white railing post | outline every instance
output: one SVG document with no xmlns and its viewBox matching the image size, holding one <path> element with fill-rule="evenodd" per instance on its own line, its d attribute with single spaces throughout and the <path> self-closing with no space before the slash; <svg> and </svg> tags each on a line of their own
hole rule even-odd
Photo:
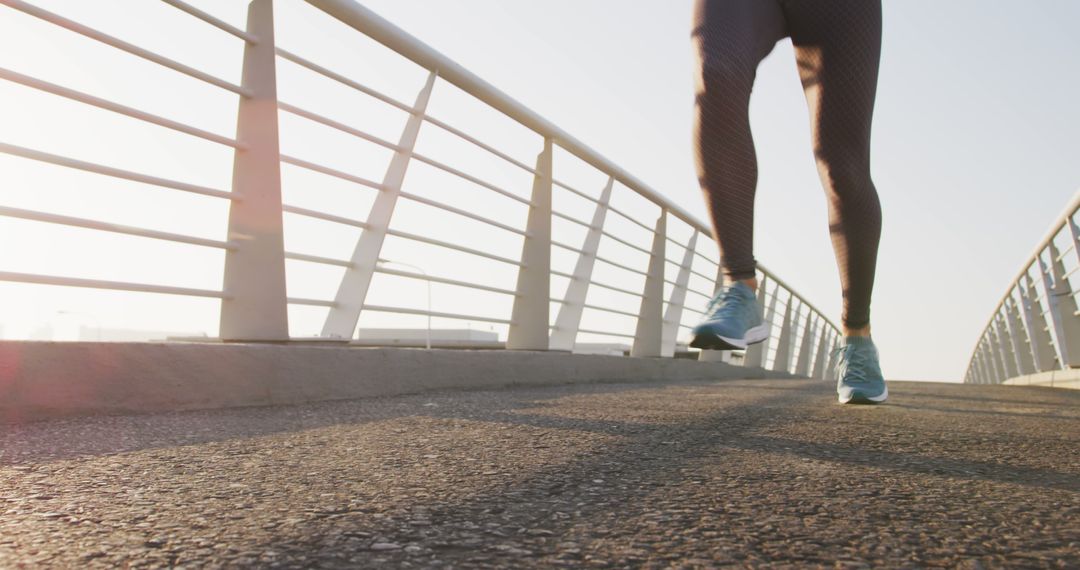
<svg viewBox="0 0 1080 570">
<path fill-rule="evenodd" d="M 506 347 L 515 350 L 545 350 L 549 349 L 551 230 L 552 206 L 553 155 L 552 138 L 545 138 L 542 152 L 538 155 L 526 229 L 527 235 L 523 241 L 521 260 L 516 289 L 516 295 L 513 306 Z"/>
<path fill-rule="evenodd" d="M 614 182 L 610 177 L 600 196 L 580 254 L 550 336 L 549 345 L 551 350 L 573 351 L 581 320 L 594 266 Z"/>
<path fill-rule="evenodd" d="M 984 337 L 980 351 L 980 356 L 985 374 L 987 384 L 996 384 L 1001 382 L 997 368 L 994 364 L 991 354 L 988 348 L 988 339 Z"/>
<path fill-rule="evenodd" d="M 819 319 L 822 328 L 813 367 L 812 378 L 821 380 L 825 379 L 825 365 L 827 357 L 827 347 L 828 325 Z"/>
<path fill-rule="evenodd" d="M 773 368 L 774 371 L 790 372 L 790 352 L 792 321 L 792 310 L 795 300 L 794 296 L 789 296 L 783 319 L 781 331 L 774 359 Z"/>
<path fill-rule="evenodd" d="M 691 265 L 699 233 L 696 229 L 686 247 L 680 268 L 676 278 L 663 320 L 661 356 L 670 357 L 674 356 L 681 317 L 689 284 Z"/>
<path fill-rule="evenodd" d="M 965 383 L 973 383 L 980 384 L 985 383 L 984 372 L 982 367 L 981 354 L 977 347 L 973 356 L 971 365 L 969 368 L 969 377 L 965 379 Z"/>
<path fill-rule="evenodd" d="M 979 351 L 979 359 L 982 370 L 983 384 L 992 384 L 997 383 L 996 380 L 995 372 L 989 360 L 985 345 L 985 339 Z"/>
<path fill-rule="evenodd" d="M 812 344 L 816 326 L 813 320 L 814 315 L 813 312 L 808 310 L 805 322 L 803 326 L 803 336 L 797 361 L 796 374 L 800 376 L 809 376 L 810 370 L 810 353 L 812 349 Z"/>
<path fill-rule="evenodd" d="M 245 44 L 241 86 L 252 94 L 239 100 L 236 138 L 246 147 L 235 151 L 232 190 L 240 198 L 231 202 L 229 212 L 228 240 L 236 246 L 226 251 L 220 319 L 220 337 L 227 341 L 280 341 L 289 339 L 284 252 L 276 79 L 276 62 L 272 0 L 252 0 L 248 10 L 247 32 L 257 37 L 259 42 Z"/>
<path fill-rule="evenodd" d="M 830 335 L 830 339 L 828 345 L 828 349 L 829 354 L 825 374 L 825 380 L 836 380 L 836 370 L 838 358 L 838 354 L 836 351 L 839 345 L 839 340 L 835 333 Z"/>
<path fill-rule="evenodd" d="M 1063 369 L 1080 366 L 1080 321 L 1076 316 L 1077 306 L 1065 274 L 1065 270 L 1056 246 L 1052 240 L 1048 243 L 1048 254 L 1050 258 L 1050 265 L 1048 271 L 1040 256 L 1039 262 L 1043 270 L 1044 285 L 1046 285 L 1048 305 L 1056 333 L 1061 365 Z"/>
<path fill-rule="evenodd" d="M 815 319 L 813 329 L 812 341 L 810 346 L 808 376 L 815 379 L 814 372 L 818 365 L 817 357 L 818 357 L 817 347 L 819 343 L 819 337 L 824 335 L 826 324 L 823 316 L 815 313 Z"/>
<path fill-rule="evenodd" d="M 761 273 L 761 284 L 757 292 L 757 298 L 762 310 L 761 320 L 769 324 L 769 335 L 765 340 L 753 345 L 752 350 L 747 350 L 746 355 L 751 358 L 745 366 L 756 366 L 764 369 L 766 360 L 769 356 L 769 346 L 772 342 L 773 335 L 777 335 L 777 329 L 773 325 L 773 321 L 777 320 L 777 298 L 781 288 L 779 284 L 772 288 L 772 298 L 769 302 L 769 310 L 765 312 L 765 298 L 769 295 L 765 287 L 769 279 L 768 275 Z"/>
<path fill-rule="evenodd" d="M 1005 378 L 1002 372 L 1000 362 L 995 353 L 993 348 L 994 340 L 992 327 L 987 329 L 985 336 L 985 341 L 983 345 L 983 350 L 989 371 L 994 384 L 999 384 L 1003 382 Z"/>
<path fill-rule="evenodd" d="M 1004 383 L 1009 377 L 1008 372 L 1004 365 L 1004 360 L 1000 351 L 1000 342 L 995 328 L 992 327 L 990 339 L 988 343 L 988 352 L 993 360 L 995 367 L 995 372 L 997 376 L 997 383 Z"/>
<path fill-rule="evenodd" d="M 989 349 L 994 361 L 999 378 L 999 383 L 1011 377 L 1008 370 L 1005 357 L 1001 349 L 1002 345 L 1000 336 L 997 329 L 997 319 L 995 315 L 995 320 L 991 322 L 989 330 L 990 332 L 990 338 Z"/>
<path fill-rule="evenodd" d="M 1075 212 L 1068 214 L 1066 223 L 1069 227 L 1073 245 L 1073 249 L 1079 264 L 1080 262 L 1080 228 L 1073 220 Z"/>
<path fill-rule="evenodd" d="M 747 348 L 744 357 L 743 366 L 750 367 L 762 367 L 768 338 L 763 342 L 752 345 Z M 757 300 L 761 318 L 765 321 L 765 310 L 766 287 L 768 280 L 767 275 L 762 274 L 762 278 L 759 282 L 757 294 Z"/>
<path fill-rule="evenodd" d="M 1006 321 L 1009 327 L 1012 346 L 1018 372 L 1021 375 L 1033 374 L 1035 370 L 1029 345 L 1030 341 L 1022 323 L 1020 315 L 1011 293 L 1006 302 Z"/>
<path fill-rule="evenodd" d="M 1018 376 L 1019 374 L 1016 368 L 1016 361 L 1012 351 L 1012 343 L 1006 321 L 1002 311 L 1004 311 L 1004 306 L 995 318 L 995 326 L 997 333 L 998 346 L 1001 356 L 1007 378 L 1012 378 Z"/>
<path fill-rule="evenodd" d="M 985 371 L 983 367 L 982 357 L 980 348 L 981 342 L 976 347 L 973 353 L 972 361 L 972 365 L 977 371 L 977 377 L 974 383 L 985 383 Z"/>
<path fill-rule="evenodd" d="M 1029 332 L 1029 345 L 1036 371 L 1043 372 L 1056 369 L 1054 351 L 1046 320 L 1037 299 L 1038 295 L 1034 282 L 1025 274 L 1024 279 L 1025 284 L 1021 286 L 1022 307 L 1025 323 Z"/>
<path fill-rule="evenodd" d="M 633 344 L 631 350 L 631 357 L 659 357 L 662 351 L 662 312 L 666 240 L 666 223 L 667 213 L 666 209 L 661 211 L 656 223 L 651 251 Z"/>
<path fill-rule="evenodd" d="M 1003 371 L 1000 360 L 996 357 L 996 351 L 994 347 L 994 338 L 992 333 L 988 333 L 984 350 L 994 384 L 1001 384 L 1007 379 Z"/>
<path fill-rule="evenodd" d="M 352 339 L 356 329 L 400 193 L 436 79 L 437 75 L 434 71 L 429 74 L 426 84 L 419 93 L 398 143 L 399 149 L 394 153 L 383 179 L 382 187 L 369 212 L 365 228 L 358 239 L 350 260 L 350 265 L 343 276 L 336 294 L 334 305 L 329 311 L 322 330 L 322 336 L 331 338 Z"/>
<path fill-rule="evenodd" d="M 986 333 L 984 332 L 977 349 L 981 360 L 987 382 L 988 383 L 996 383 L 995 373 L 992 369 L 992 364 L 987 357 L 986 346 Z"/>
<path fill-rule="evenodd" d="M 764 348 L 768 338 L 767 336 L 765 341 L 748 346 L 744 353 L 742 365 L 746 367 L 761 367 L 765 352 Z M 762 276 L 758 283 L 756 294 L 759 312 L 759 317 L 764 321 L 766 317 L 765 310 L 765 287 L 768 280 L 766 275 L 762 272 Z"/>
</svg>

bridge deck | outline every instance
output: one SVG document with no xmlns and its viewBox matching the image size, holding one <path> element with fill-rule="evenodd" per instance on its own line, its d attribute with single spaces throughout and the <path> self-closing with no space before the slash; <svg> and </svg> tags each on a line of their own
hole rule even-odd
<svg viewBox="0 0 1080 570">
<path fill-rule="evenodd" d="M 696 566 L 785 561 L 802 565 L 846 560 L 853 567 L 955 565 L 963 561 L 1076 567 L 1080 562 L 1080 392 L 1040 388 L 894 383 L 891 403 L 877 407 L 835 406 L 830 386 L 819 382 L 784 380 L 733 381 L 571 386 L 431 394 L 299 406 L 81 419 L 3 427 L 0 433 L 0 566 L 238 565 L 349 566 L 388 563 L 398 566 Z"/>
</svg>

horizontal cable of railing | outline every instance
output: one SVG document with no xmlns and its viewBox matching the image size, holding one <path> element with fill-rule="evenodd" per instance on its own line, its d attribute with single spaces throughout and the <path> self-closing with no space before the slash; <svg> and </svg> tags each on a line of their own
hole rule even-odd
<svg viewBox="0 0 1080 570">
<path fill-rule="evenodd" d="M 384 274 L 410 278 L 423 281 L 428 281 L 497 293 L 512 296 L 517 295 L 516 291 L 478 283 L 448 278 L 435 275 L 417 273 L 394 269 L 379 265 L 373 271 Z"/>
<path fill-rule="evenodd" d="M 119 104 L 85 93 L 28 76 L 8 69 L 0 68 L 0 78 L 32 88 L 113 112 L 223 145 L 239 149 L 245 149 L 246 145 L 233 139 L 187 125 L 162 117 Z"/>
<path fill-rule="evenodd" d="M 237 248 L 235 243 L 148 229 L 68 216 L 15 208 L 0 206 L 0 216 L 11 217 L 54 224 L 136 236 L 160 240 L 228 250 Z"/>
<path fill-rule="evenodd" d="M 493 254 L 476 249 L 408 232 L 392 229 L 386 231 L 387 235 L 438 246 L 489 259 L 511 265 L 522 267 L 526 265 L 521 261 Z"/>
<path fill-rule="evenodd" d="M 117 281 L 79 278 L 0 271 L 0 281 L 16 282 L 84 288 L 167 294 L 174 295 L 217 298 L 222 299 L 227 297 L 219 291 L 149 284 Z"/>
<path fill-rule="evenodd" d="M 469 321 L 478 321 L 495 323 L 500 324 L 511 324 L 510 320 L 500 318 L 485 316 L 431 311 L 401 307 L 395 307 L 365 304 L 363 308 L 368 311 L 391 313 L 419 315 Z"/>
<path fill-rule="evenodd" d="M 156 186 L 170 188 L 187 192 L 236 201 L 241 199 L 240 195 L 211 188 L 163 178 L 98 164 L 14 145 L 0 142 L 0 153 L 6 154 L 65 167 Z"/>
<path fill-rule="evenodd" d="M 76 33 L 157 64 L 168 68 L 193 78 L 246 97 L 252 97 L 250 90 L 221 79 L 171 59 L 119 39 L 84 25 L 20 0 L 0 0 L 0 3 Z"/>
<path fill-rule="evenodd" d="M 340 122 L 324 116 L 298 107 L 285 102 L 278 101 L 278 108 L 292 114 L 330 127 L 345 133 L 393 151 L 399 151 L 403 150 L 400 146 L 344 124 Z"/>
<path fill-rule="evenodd" d="M 298 207 L 289 205 L 283 205 L 283 211 L 285 212 L 339 224 L 346 225 L 363 229 L 368 229 L 369 225 L 364 222 L 327 213 Z"/>
<path fill-rule="evenodd" d="M 302 261 L 313 263 L 350 268 L 354 267 L 353 263 L 349 261 L 310 254 L 306 254 L 297 252 L 291 252 L 285 251 L 284 258 L 289 260 Z"/>
<path fill-rule="evenodd" d="M 258 43 L 258 38 L 206 12 L 179 0 L 162 0 L 162 1 L 195 17 L 215 27 L 249 43 L 253 44 Z"/>
<path fill-rule="evenodd" d="M 528 232 L 479 215 L 444 203 L 404 191 L 400 191 L 399 196 L 415 202 L 427 205 L 471 219 L 500 229 L 526 237 L 532 237 Z"/>
<path fill-rule="evenodd" d="M 528 199 L 524 198 L 479 178 L 452 167 L 444 163 L 428 157 L 414 151 L 411 156 L 414 159 L 454 175 L 479 186 L 483 187 L 508 198 L 526 205 L 533 206 L 534 204 Z"/>
<path fill-rule="evenodd" d="M 382 184 L 371 180 L 332 168 L 307 161 L 302 159 L 287 155 L 282 154 L 280 157 L 281 162 L 351 182 L 379 190 L 383 189 Z"/>
<path fill-rule="evenodd" d="M 591 329 L 580 327 L 576 330 L 580 333 L 592 334 L 597 335 L 618 337 L 627 338 L 634 338 L 634 335 L 630 334 L 622 333 L 611 331 L 607 331 Z"/>
</svg>

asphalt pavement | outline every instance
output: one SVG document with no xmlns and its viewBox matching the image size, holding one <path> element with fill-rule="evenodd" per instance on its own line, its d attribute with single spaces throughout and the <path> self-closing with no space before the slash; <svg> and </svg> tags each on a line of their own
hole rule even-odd
<svg viewBox="0 0 1080 570">
<path fill-rule="evenodd" d="M 1042 388 L 893 382 L 890 401 L 882 406 L 839 406 L 828 383 L 799 380 L 729 380 L 716 382 L 603 384 L 438 393 L 296 406 L 92 418 L 0 426 L 0 568 L 300 567 L 517 568 L 903 567 L 1080 567 L 1080 392 Z"/>
</svg>

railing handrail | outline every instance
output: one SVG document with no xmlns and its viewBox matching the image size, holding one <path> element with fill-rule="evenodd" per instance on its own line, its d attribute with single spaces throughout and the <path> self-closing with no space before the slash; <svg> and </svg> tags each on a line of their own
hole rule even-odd
<svg viewBox="0 0 1080 570">
<path fill-rule="evenodd" d="M 665 197 L 646 183 L 629 173 L 601 154 L 512 97 L 422 41 L 354 0 L 305 0 L 310 4 L 426 69 L 436 71 L 440 78 L 450 83 L 540 135 L 551 139 L 562 148 L 605 173 L 697 230 L 711 236 L 711 227 Z M 816 313 L 836 331 L 842 330 L 835 323 L 783 281 L 759 263 L 757 268 L 787 290 L 810 310 Z"/>
<path fill-rule="evenodd" d="M 1042 255 L 1050 246 L 1063 229 L 1074 223 L 1073 217 L 1080 209 L 1080 190 L 1077 190 L 1059 215 L 1049 226 L 1043 237 L 1039 240 L 1031 253 L 1020 266 L 1019 270 L 1009 283 L 1001 297 L 995 305 L 985 326 L 981 329 L 975 344 L 972 350 L 967 369 L 970 372 L 976 364 L 979 353 L 985 342 L 987 335 L 993 328 L 996 321 L 1001 318 L 1002 310 L 1006 308 L 1006 303 L 1021 286 L 1022 280 L 1030 276 L 1031 268 L 1039 263 Z M 1056 259 L 1050 259 L 1046 271 L 1053 272 L 1052 266 L 1060 261 Z M 1044 270 L 1041 266 L 1039 272 Z M 1021 291 L 1021 297 L 1025 292 Z M 1046 294 L 1051 295 L 1048 290 Z M 1062 342 L 1063 338 L 1057 341 Z"/>
<path fill-rule="evenodd" d="M 993 314 L 996 315 L 1011 294 L 1015 287 L 1035 263 L 1049 244 L 1057 235 L 1074 214 L 1080 209 L 1080 190 L 1077 190 L 1065 209 L 1051 225 L 1032 253 L 1021 266 L 1020 272 L 1010 281 L 1010 285 L 995 306 Z M 983 331 L 995 321 L 992 315 Z"/>
</svg>

